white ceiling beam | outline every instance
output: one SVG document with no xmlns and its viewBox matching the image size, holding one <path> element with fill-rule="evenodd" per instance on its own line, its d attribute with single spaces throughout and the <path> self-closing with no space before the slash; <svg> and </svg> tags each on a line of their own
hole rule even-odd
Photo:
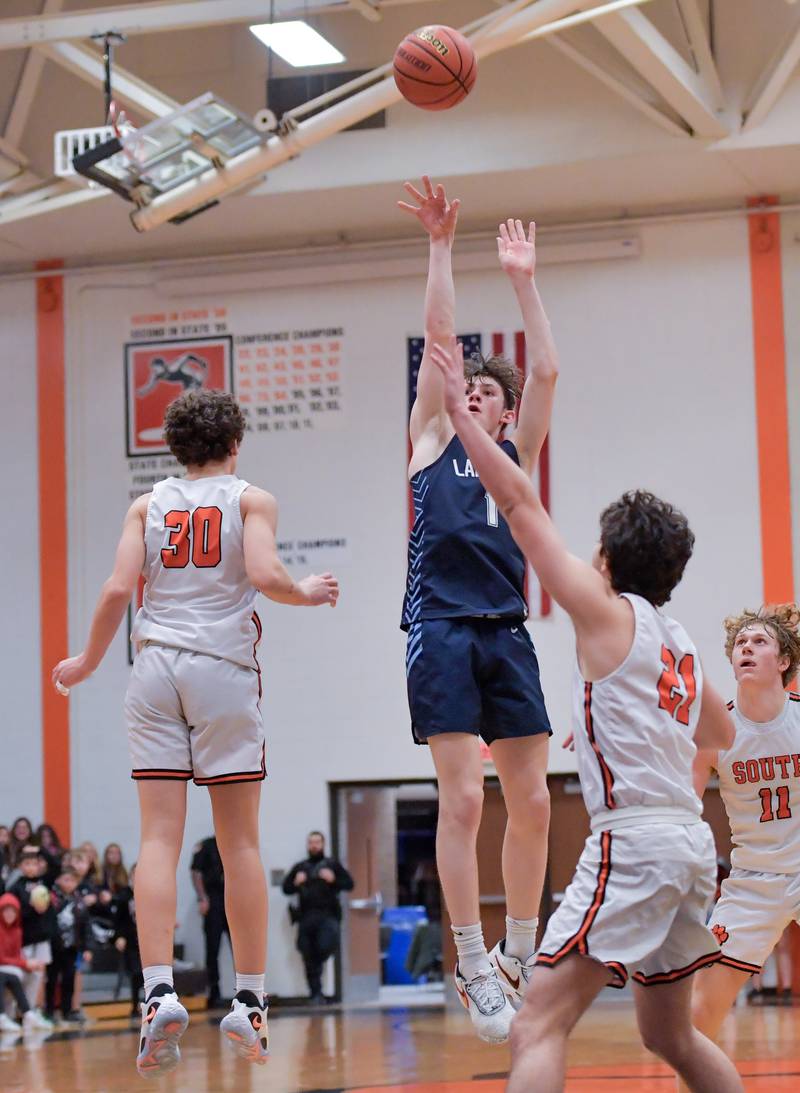
<svg viewBox="0 0 800 1093">
<path fill-rule="evenodd" d="M 0 228 L 9 223 L 61 209 L 108 196 L 112 192 L 101 188 L 96 189 L 84 188 L 76 189 L 67 183 L 60 180 L 55 183 L 48 183 L 19 195 L 0 201 Z"/>
<path fill-rule="evenodd" d="M 374 22 L 378 22 L 382 20 L 382 14 L 378 8 L 377 4 L 368 0 L 348 0 L 351 7 L 369 21 Z"/>
<path fill-rule="evenodd" d="M 24 62 L 23 69 L 4 131 L 4 137 L 14 145 L 21 143 L 36 93 L 44 64 L 44 58 L 32 51 L 28 51 Z M 59 13 L 63 6 L 64 0 L 44 0 L 42 15 L 50 15 Z"/>
<path fill-rule="evenodd" d="M 706 27 L 698 5 L 698 0 L 677 0 L 677 5 L 682 18 L 690 49 L 694 58 L 698 71 L 704 80 L 716 109 L 721 110 L 725 108 L 725 99 Z"/>
<path fill-rule="evenodd" d="M 692 135 L 689 127 L 677 121 L 646 100 L 636 91 L 630 87 L 584 53 L 558 35 L 554 35 L 546 39 L 550 44 L 633 106 L 649 119 L 673 135 L 684 137 Z"/>
<path fill-rule="evenodd" d="M 599 17 L 594 24 L 597 29 L 658 92 L 662 97 L 690 126 L 696 135 L 709 138 L 721 138 L 730 134 L 730 129 L 715 107 L 713 99 L 702 77 L 691 68 L 675 49 L 643 14 L 635 10 Z"/>
<path fill-rule="evenodd" d="M 800 25 L 790 33 L 762 73 L 745 104 L 743 129 L 750 130 L 763 121 L 783 91 L 800 60 Z"/>
<path fill-rule="evenodd" d="M 162 117 L 175 111 L 180 104 L 121 67 L 113 65 L 111 82 L 113 98 L 149 118 Z M 77 43 L 59 41 L 36 46 L 36 51 L 98 88 L 103 88 L 105 79 L 105 69 L 102 57 L 94 48 Z M 98 114 L 101 105 L 98 100 Z"/>
<path fill-rule="evenodd" d="M 124 5 L 23 18 L 0 19 L 0 50 L 24 48 L 49 42 L 88 38 L 112 29 L 129 36 L 183 29 L 212 27 L 232 23 L 269 21 L 271 13 L 271 0 L 157 0 L 153 2 Z M 313 15 L 352 11 L 355 4 L 363 9 L 374 7 L 365 0 L 333 0 L 319 3 L 307 0 L 276 0 L 273 10 L 277 21 Z M 420 3 L 424 0 L 383 0 L 381 7 L 399 6 Z"/>
</svg>

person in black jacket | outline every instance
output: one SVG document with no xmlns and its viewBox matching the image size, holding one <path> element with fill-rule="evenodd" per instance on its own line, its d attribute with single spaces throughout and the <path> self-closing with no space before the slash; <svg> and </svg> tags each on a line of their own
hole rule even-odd
<svg viewBox="0 0 800 1093">
<path fill-rule="evenodd" d="M 338 893 L 351 890 L 354 885 L 352 877 L 338 860 L 325 855 L 325 839 L 321 832 L 312 830 L 307 839 L 308 858 L 295 864 L 285 878 L 282 887 L 286 895 L 299 894 L 299 906 L 293 919 L 298 923 L 297 947 L 303 959 L 312 1004 L 319 1004 L 325 1001 L 321 986 L 323 967 L 327 959 L 335 953 L 339 944 L 341 909 Z"/>
<path fill-rule="evenodd" d="M 131 995 L 131 1017 L 139 1017 L 139 1000 L 140 992 L 143 988 L 143 975 L 137 934 L 135 902 L 133 889 L 135 873 L 135 865 L 130 869 L 129 884 L 122 887 L 115 893 L 112 905 L 114 920 L 114 946 L 121 955 L 124 967 L 130 981 Z"/>
<path fill-rule="evenodd" d="M 192 881 L 197 895 L 198 908 L 204 920 L 206 963 L 208 982 L 208 1009 L 221 1005 L 218 956 L 223 934 L 227 934 L 230 942 L 230 932 L 225 911 L 223 866 L 216 840 L 213 836 L 203 840 L 195 846 L 191 866 Z"/>
<path fill-rule="evenodd" d="M 44 882 L 47 866 L 46 860 L 36 845 L 24 846 L 20 860 L 21 875 L 8 890 L 19 900 L 21 910 L 23 955 L 25 959 L 39 966 L 37 970 L 26 973 L 23 985 L 29 1004 L 33 1012 L 32 1020 L 36 1028 L 52 1028 L 51 1024 L 42 1015 L 39 1009 L 41 989 L 45 976 L 44 969 L 52 960 L 52 946 L 57 930 L 56 912 L 52 904 L 50 892 Z"/>
<path fill-rule="evenodd" d="M 88 912 L 79 893 L 80 878 L 77 872 L 70 868 L 60 875 L 52 891 L 52 899 L 57 919 L 57 931 L 53 946 L 52 961 L 47 968 L 46 991 L 46 1017 L 52 1021 L 55 1015 L 55 1003 L 57 990 L 60 986 L 60 1001 L 62 1016 L 65 1022 L 80 1022 L 80 1015 L 73 1007 L 77 958 L 82 954 L 84 962 L 91 962 L 91 953 L 88 949 Z"/>
</svg>

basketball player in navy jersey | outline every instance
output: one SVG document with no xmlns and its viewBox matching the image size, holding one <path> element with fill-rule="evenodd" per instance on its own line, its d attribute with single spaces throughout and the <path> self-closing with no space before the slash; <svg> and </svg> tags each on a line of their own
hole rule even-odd
<svg viewBox="0 0 800 1093">
<path fill-rule="evenodd" d="M 721 698 L 704 677 L 695 645 L 681 624 L 662 612 L 692 553 L 694 538 L 683 513 L 644 490 L 627 493 L 606 508 L 600 518 L 600 542 L 590 565 L 568 552 L 527 477 L 477 424 L 463 403 L 463 353 L 454 343 L 432 347 L 431 357 L 445 381 L 445 403 L 465 449 L 546 589 L 570 616 L 575 631 L 577 658 L 573 690 L 574 740 L 583 797 L 591 819 L 591 832 L 564 898 L 548 922 L 523 1006 L 512 1025 L 512 1071 L 506 1093 L 558 1093 L 564 1088 L 567 1037 L 603 986 L 623 987 L 631 976 L 639 1027 L 645 1046 L 669 1063 L 695 1093 L 738 1093 L 744 1088 L 733 1064 L 713 1042 L 694 1028 L 691 1019 L 691 975 L 721 958 L 717 940 L 706 925 L 706 912 L 717 882 L 714 840 L 693 785 L 692 769 L 698 748 L 730 748 L 735 731 Z"/>
<path fill-rule="evenodd" d="M 243 1059 L 263 1065 L 268 1053 L 266 984 L 267 893 L 259 846 L 259 802 L 265 772 L 260 673 L 256 653 L 262 627 L 254 610 L 257 591 L 277 602 L 298 606 L 336 605 L 339 584 L 331 574 L 311 575 L 296 583 L 281 563 L 276 545 L 277 507 L 274 497 L 235 475 L 246 420 L 231 394 L 205 390 L 187 392 L 171 403 L 165 416 L 164 434 L 173 456 L 186 468 L 186 477 L 169 477 L 133 503 L 126 516 L 112 574 L 103 586 L 84 651 L 57 664 L 51 678 L 62 693 L 89 677 L 99 666 L 127 609 L 141 573 L 147 581 L 132 635 L 139 645 L 125 700 L 128 736 L 141 813 L 141 841 L 136 880 L 137 924 L 145 990 L 137 1068 L 142 1077 L 159 1076 L 174 1068 L 181 1058 L 178 1043 L 189 1019 L 174 990 L 172 962 L 176 907 L 176 870 L 183 838 L 188 780 L 209 788 L 217 840 L 225 871 L 225 901 L 234 958 L 236 994 L 220 1028 Z"/>
<path fill-rule="evenodd" d="M 459 201 L 448 202 L 443 188 L 424 178 L 424 194 L 407 182 L 405 188 L 416 204 L 397 203 L 420 221 L 430 236 L 430 261 L 424 314 L 425 344 L 410 422 L 412 453 L 409 472 L 415 507 L 402 626 L 408 633 L 406 659 L 409 701 L 415 742 L 430 745 L 439 787 L 437 862 L 457 948 L 456 987 L 480 1038 L 503 1043 L 533 966 L 536 926 L 546 863 L 549 804 L 546 776 L 550 727 L 540 683 L 537 657 L 525 624 L 527 608 L 524 596 L 525 559 L 472 466 L 445 409 L 442 378 L 431 359 L 432 344 L 455 336 L 455 300 L 451 258 Z M 558 367 L 556 350 L 535 282 L 535 228 L 510 219 L 499 227 L 499 263 L 513 286 L 522 314 L 527 350 L 527 377 L 521 398 L 515 365 L 501 357 L 470 362 L 465 375 L 464 404 L 481 428 L 530 476 L 549 428 Z M 487 743 L 502 786 L 508 815 L 502 858 L 507 910 L 506 934 L 487 955 L 480 920 L 476 841 L 483 804 L 483 774 L 479 736 Z M 517 416 L 513 440 L 504 437 Z"/>
</svg>

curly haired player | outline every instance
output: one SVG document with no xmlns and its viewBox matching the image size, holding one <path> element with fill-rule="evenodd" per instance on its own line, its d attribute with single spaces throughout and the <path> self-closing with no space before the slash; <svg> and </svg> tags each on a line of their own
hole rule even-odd
<svg viewBox="0 0 800 1093">
<path fill-rule="evenodd" d="M 570 616 L 576 635 L 577 659 L 574 689 L 575 745 L 581 784 L 592 827 L 573 879 L 544 933 L 523 1005 L 511 1026 L 512 1068 L 507 1093 L 556 1093 L 564 1088 L 567 1037 L 603 986 L 622 986 L 633 972 L 637 1017 L 644 1044 L 670 1064 L 699 1093 L 734 1093 L 743 1087 L 731 1060 L 691 1024 L 689 975 L 719 958 L 719 947 L 705 924 L 705 909 L 714 892 L 716 861 L 713 839 L 692 784 L 692 766 L 697 747 L 729 747 L 734 729 L 720 698 L 704 678 L 697 652 L 685 629 L 661 610 L 680 580 L 695 540 L 684 515 L 666 502 L 642 490 L 624 494 L 601 513 L 599 545 L 589 565 L 568 552 L 528 478 L 477 423 L 463 401 L 463 354 L 453 345 L 433 347 L 432 359 L 443 377 L 445 406 L 469 457 L 543 585 Z"/>
<path fill-rule="evenodd" d="M 719 962 L 695 978 L 692 1015 L 697 1028 L 715 1038 L 742 985 L 759 970 L 790 922 L 800 920 L 800 694 L 785 689 L 795 677 L 800 660 L 800 610 L 795 603 L 765 606 L 725 619 L 725 651 L 732 665 L 737 685 L 736 701 L 729 703 L 736 730 L 734 743 L 726 750 L 699 752 L 695 766 L 697 790 L 702 795 L 712 770 L 716 770 L 734 844 L 729 877 L 723 881 L 720 898 L 709 921 L 723 952 Z"/>
<path fill-rule="evenodd" d="M 176 903 L 176 870 L 183 837 L 188 780 L 209 788 L 216 834 L 226 876 L 225 897 L 236 971 L 236 995 L 221 1028 L 244 1059 L 264 1063 L 268 1050 L 264 981 L 266 961 L 267 893 L 259 846 L 258 803 L 265 773 L 260 674 L 256 652 L 262 628 L 254 609 L 257 591 L 275 601 L 296 606 L 336 605 L 339 588 L 331 573 L 294 581 L 279 560 L 276 543 L 277 507 L 274 497 L 235 476 L 245 425 L 243 414 L 231 394 L 207 390 L 184 393 L 167 408 L 164 433 L 173 456 L 186 468 L 185 478 L 169 477 L 133 503 L 126 516 L 112 574 L 102 589 L 84 652 L 57 664 L 51 678 L 61 693 L 90 676 L 99 665 L 123 617 L 141 574 L 146 580 L 143 604 L 136 617 L 132 636 L 139 646 L 125 700 L 129 742 L 141 811 L 141 842 L 136 881 L 137 922 L 145 991 L 137 1069 L 144 1077 L 166 1073 L 180 1061 L 178 1043 L 189 1019 L 174 990 L 172 964 Z"/>
</svg>

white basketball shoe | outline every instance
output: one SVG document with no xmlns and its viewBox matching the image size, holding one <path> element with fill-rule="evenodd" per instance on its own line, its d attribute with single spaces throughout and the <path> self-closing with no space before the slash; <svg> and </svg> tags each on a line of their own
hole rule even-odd
<svg viewBox="0 0 800 1093">
<path fill-rule="evenodd" d="M 468 1011 L 473 1025 L 479 1037 L 486 1042 L 500 1044 L 508 1039 L 511 1021 L 515 1012 L 500 983 L 494 966 L 488 973 L 481 973 L 468 981 L 462 976 L 457 964 L 455 971 L 455 983 L 461 1002 Z"/>
<path fill-rule="evenodd" d="M 489 959 L 496 972 L 501 988 L 515 1011 L 520 1009 L 535 964 L 536 954 L 532 954 L 525 962 L 504 953 L 504 940 L 500 940 L 489 953 Z"/>
<path fill-rule="evenodd" d="M 138 1073 L 143 1077 L 158 1077 L 174 1069 L 180 1060 L 178 1042 L 188 1025 L 188 1013 L 172 989 L 153 995 L 141 1005 L 142 1019 L 140 1042 L 136 1063 Z M 162 988 L 156 987 L 156 992 Z"/>
<path fill-rule="evenodd" d="M 266 1063 L 269 1053 L 267 1018 L 268 1005 L 265 997 L 260 1000 L 254 992 L 242 990 L 232 1000 L 230 1012 L 221 1021 L 220 1028 L 240 1057 L 248 1061 L 261 1065 Z"/>
</svg>

